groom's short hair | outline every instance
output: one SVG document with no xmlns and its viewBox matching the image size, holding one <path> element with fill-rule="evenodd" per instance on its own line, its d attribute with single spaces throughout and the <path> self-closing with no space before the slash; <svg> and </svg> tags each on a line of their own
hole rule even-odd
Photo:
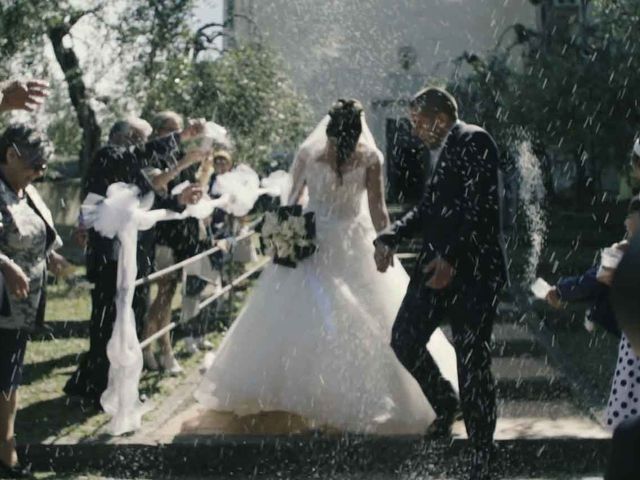
<svg viewBox="0 0 640 480">
<path fill-rule="evenodd" d="M 427 113 L 444 113 L 454 120 L 458 120 L 458 106 L 456 100 L 450 93 L 443 89 L 438 87 L 428 86 L 415 94 L 410 103 L 410 108 L 418 110 Z"/>
</svg>

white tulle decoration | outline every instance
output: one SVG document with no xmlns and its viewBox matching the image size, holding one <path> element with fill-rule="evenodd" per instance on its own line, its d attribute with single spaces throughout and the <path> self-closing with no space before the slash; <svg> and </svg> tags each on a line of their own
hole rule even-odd
<svg viewBox="0 0 640 480">
<path fill-rule="evenodd" d="M 212 188 L 211 193 L 220 196 L 221 204 L 220 208 L 233 215 L 240 217 L 248 214 L 261 194 L 259 176 L 255 171 L 245 164 L 241 164 L 231 171 L 218 176 Z"/>
<path fill-rule="evenodd" d="M 116 304 L 116 317 L 112 335 L 107 346 L 107 353 L 110 363 L 107 388 L 101 397 L 101 406 L 112 417 L 106 429 L 113 435 L 119 435 L 139 429 L 142 417 L 151 407 L 140 403 L 138 387 L 143 365 L 142 352 L 137 335 L 132 304 L 137 274 L 137 231 L 149 229 L 158 221 L 182 219 L 189 217 L 204 218 L 210 216 L 216 207 L 236 216 L 246 215 L 252 208 L 260 194 L 260 181 L 258 175 L 249 166 L 241 165 L 232 171 L 218 177 L 213 191 L 221 197 L 213 199 L 207 195 L 196 204 L 188 206 L 182 213 L 161 209 L 151 210 L 155 196 L 152 192 L 140 198 L 139 187 L 122 183 L 116 183 L 109 186 L 105 197 L 90 192 L 81 206 L 83 219 L 87 228 L 93 228 L 104 237 L 111 238 L 117 237 L 121 244 L 118 261 Z M 175 194 L 186 188 L 189 184 L 176 186 Z"/>
<path fill-rule="evenodd" d="M 106 198 L 90 193 L 82 206 L 83 216 L 87 226 L 93 228 L 105 237 L 112 238 L 117 236 L 121 244 L 118 261 L 116 304 L 116 317 L 112 335 L 107 346 L 107 353 L 110 363 L 107 388 L 101 397 L 101 405 L 111 417 L 107 430 L 114 436 L 139 429 L 142 416 L 148 409 L 139 401 L 138 386 L 143 365 L 142 352 L 136 333 L 135 319 L 132 306 L 137 270 L 136 255 L 138 230 L 148 229 L 156 222 L 163 219 L 168 212 L 164 210 L 149 211 L 154 196 L 144 196 L 141 202 L 139 196 L 140 190 L 135 186 L 117 182 L 108 187 Z"/>
<path fill-rule="evenodd" d="M 217 149 L 232 150 L 234 146 L 230 135 L 226 128 L 214 122 L 206 122 L 204 126 L 204 131 L 197 139 L 191 140 L 186 142 L 186 150 L 189 151 L 197 150 L 202 151 L 208 151 L 212 149 Z"/>
<path fill-rule="evenodd" d="M 280 205 L 286 205 L 292 186 L 292 179 L 290 174 L 283 170 L 277 170 L 272 173 L 261 181 L 261 185 L 263 193 L 276 197 L 276 196 L 280 198 Z"/>
</svg>

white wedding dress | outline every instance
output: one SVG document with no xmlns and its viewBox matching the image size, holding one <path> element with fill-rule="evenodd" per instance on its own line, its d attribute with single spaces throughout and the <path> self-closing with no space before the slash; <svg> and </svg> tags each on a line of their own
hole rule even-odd
<svg viewBox="0 0 640 480">
<path fill-rule="evenodd" d="M 203 405 L 217 411 L 225 411 L 243 415 L 269 411 L 283 411 L 300 415 L 316 427 L 329 426 L 343 431 L 378 434 L 422 434 L 436 416 L 417 383 L 399 362 L 389 344 L 392 325 L 408 285 L 408 275 L 398 262 L 384 274 L 377 271 L 373 257 L 375 232 L 368 209 L 365 182 L 366 164 L 344 174 L 342 183 L 327 163 L 310 161 L 303 172 L 310 196 L 306 210 L 315 212 L 318 251 L 295 268 L 269 264 L 255 285 L 245 306 L 226 335 L 195 395 Z M 441 331 L 437 329 L 427 346 L 444 375 L 457 388 L 455 351 Z"/>
</svg>

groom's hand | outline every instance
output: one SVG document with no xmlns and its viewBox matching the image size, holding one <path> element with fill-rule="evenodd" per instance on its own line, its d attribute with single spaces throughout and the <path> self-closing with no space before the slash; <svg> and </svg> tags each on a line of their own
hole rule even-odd
<svg viewBox="0 0 640 480">
<path fill-rule="evenodd" d="M 424 274 L 428 277 L 431 275 L 426 284 L 427 287 L 432 289 L 439 290 L 443 289 L 449 286 L 455 274 L 455 270 L 453 266 L 448 263 L 445 259 L 439 257 L 432 260 L 424 269 Z"/>
<path fill-rule="evenodd" d="M 378 271 L 384 273 L 390 266 L 394 266 L 394 261 L 393 250 L 378 241 L 375 246 L 374 258 Z"/>
</svg>

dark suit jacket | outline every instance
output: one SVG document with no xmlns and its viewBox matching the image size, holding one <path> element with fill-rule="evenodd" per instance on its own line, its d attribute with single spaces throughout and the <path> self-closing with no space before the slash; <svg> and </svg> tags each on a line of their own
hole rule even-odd
<svg viewBox="0 0 640 480">
<path fill-rule="evenodd" d="M 90 192 L 105 196 L 108 186 L 117 182 L 134 184 L 140 188 L 142 195 L 148 192 L 153 188 L 143 173 L 143 169 L 149 167 L 156 167 L 161 164 L 164 157 L 179 154 L 179 138 L 177 134 L 167 136 L 156 139 L 142 146 L 128 148 L 111 145 L 106 145 L 98 151 L 91 164 L 84 184 L 84 195 Z M 100 275 L 100 266 L 108 262 L 113 262 L 117 261 L 119 250 L 119 242 L 115 239 L 111 239 L 103 237 L 90 228 L 86 255 L 87 267 L 87 278 L 91 281 L 95 281 L 96 276 Z M 154 248 L 153 233 L 143 232 L 142 237 L 138 243 L 138 267 L 141 274 L 145 275 L 149 273 L 151 267 L 149 259 L 153 257 L 153 252 L 148 250 Z M 157 197 L 153 208 L 166 208 L 178 211 L 183 210 L 175 199 L 170 197 L 163 199 Z"/>
<path fill-rule="evenodd" d="M 582 275 L 571 277 L 564 277 L 560 279 L 556 286 L 559 296 L 563 301 L 570 302 L 591 302 L 592 305 L 589 311 L 588 318 L 605 329 L 610 333 L 618 337 L 621 335 L 610 299 L 610 288 L 597 280 L 597 267 L 592 267 Z"/>
<path fill-rule="evenodd" d="M 433 176 L 420 203 L 378 237 L 378 241 L 395 248 L 402 239 L 421 234 L 423 241 L 422 250 L 413 275 L 421 275 L 423 266 L 437 256 L 441 256 L 456 268 L 455 284 L 478 280 L 490 283 L 498 287 L 508 282 L 507 261 L 501 221 L 501 186 L 498 150 L 492 137 L 480 127 L 459 122 L 453 128 L 446 140 Z"/>
</svg>

